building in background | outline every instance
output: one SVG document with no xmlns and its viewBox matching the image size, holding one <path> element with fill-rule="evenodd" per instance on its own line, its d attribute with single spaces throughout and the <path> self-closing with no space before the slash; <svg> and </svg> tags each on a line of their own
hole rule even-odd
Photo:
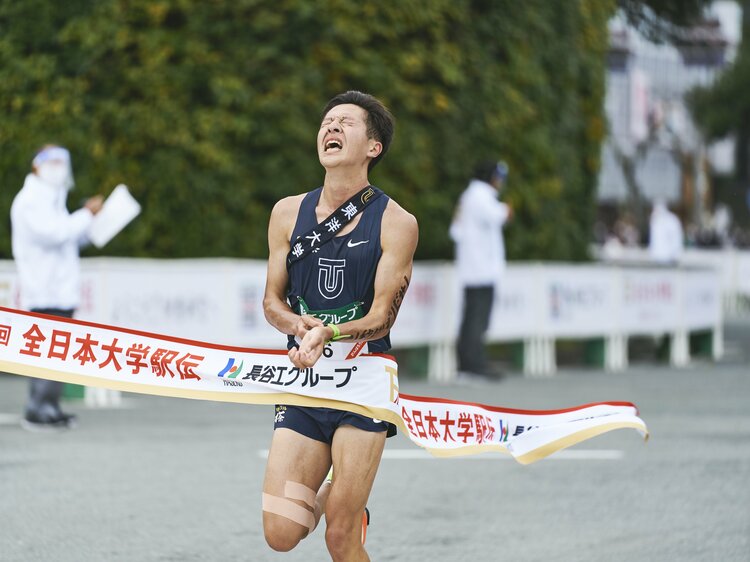
<svg viewBox="0 0 750 562">
<path fill-rule="evenodd" d="M 685 95 L 695 86 L 709 86 L 734 59 L 741 36 L 741 10 L 738 2 L 718 1 L 711 5 L 702 24 L 684 32 L 676 43 L 658 44 L 648 40 L 619 16 L 611 20 L 605 109 L 610 133 L 602 148 L 602 163 L 598 185 L 600 220 L 597 237 L 615 236 L 624 222 L 638 230 L 640 244 L 645 243 L 648 235 L 648 219 L 653 201 L 664 200 L 680 216 L 690 242 L 699 241 L 702 232 L 713 227 L 714 206 L 708 173 L 730 174 L 734 165 L 734 144 L 732 139 L 709 145 L 705 143 L 693 122 L 685 102 Z"/>
</svg>

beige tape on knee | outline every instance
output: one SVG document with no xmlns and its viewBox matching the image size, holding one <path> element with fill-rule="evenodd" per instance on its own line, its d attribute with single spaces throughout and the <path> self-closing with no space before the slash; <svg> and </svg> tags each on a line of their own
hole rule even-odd
<svg viewBox="0 0 750 562">
<path fill-rule="evenodd" d="M 304 502 L 314 510 L 316 494 L 311 488 L 295 482 L 286 481 L 284 492 L 285 496 L 284 498 L 265 493 L 262 494 L 262 509 L 267 512 L 281 516 L 307 528 L 312 532 L 316 526 L 315 518 L 313 513 L 302 506 L 290 500 L 298 500 Z"/>
<path fill-rule="evenodd" d="M 286 498 L 302 501 L 306 503 L 310 507 L 314 509 L 317 494 L 310 488 L 302 484 L 286 480 L 284 492 Z"/>
</svg>

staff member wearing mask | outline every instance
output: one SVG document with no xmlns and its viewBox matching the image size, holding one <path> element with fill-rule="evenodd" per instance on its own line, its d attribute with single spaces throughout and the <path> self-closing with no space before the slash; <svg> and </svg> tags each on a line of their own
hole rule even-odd
<svg viewBox="0 0 750 562">
<path fill-rule="evenodd" d="M 26 176 L 23 187 L 15 197 L 11 207 L 12 250 L 19 276 L 21 307 L 34 312 L 71 318 L 80 301 L 80 274 L 79 249 L 88 243 L 86 235 L 94 216 L 102 207 L 103 197 L 98 195 L 86 200 L 82 208 L 72 213 L 68 212 L 66 205 L 67 194 L 74 185 L 70 155 L 65 148 L 55 145 L 45 145 L 32 160 L 32 172 Z M 64 383 L 31 378 L 29 396 L 22 425 L 29 430 L 55 430 L 71 428 L 76 416 L 62 412 L 59 403 Z"/>
</svg>

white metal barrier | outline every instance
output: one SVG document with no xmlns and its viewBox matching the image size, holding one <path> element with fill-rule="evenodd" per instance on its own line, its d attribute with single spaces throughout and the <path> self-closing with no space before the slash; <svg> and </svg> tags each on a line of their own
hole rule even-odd
<svg viewBox="0 0 750 562">
<path fill-rule="evenodd" d="M 556 371 L 555 339 L 604 339 L 604 366 L 613 372 L 627 367 L 627 341 L 630 336 L 669 334 L 672 365 L 685 365 L 689 360 L 689 333 L 700 329 L 713 331 L 713 356 L 721 356 L 721 285 L 718 272 L 709 269 L 685 268 L 621 267 L 594 264 L 578 265 L 545 263 L 531 264 L 512 263 L 498 288 L 488 335 L 490 342 L 524 342 L 523 369 L 529 376 L 548 376 Z M 260 260 L 207 259 L 163 260 L 112 258 L 92 258 L 83 260 L 82 304 L 76 318 L 199 340 L 264 348 L 284 348 L 286 338 L 267 325 L 262 308 L 266 263 Z M 455 342 L 459 324 L 462 294 L 454 279 L 454 265 L 447 262 L 420 262 L 415 264 L 413 277 L 391 337 L 396 347 L 429 346 L 428 377 L 435 381 L 449 381 L 455 377 Z M 18 293 L 13 262 L 0 262 L 0 305 L 18 307 Z"/>
<path fill-rule="evenodd" d="M 712 269 L 719 274 L 724 312 L 729 316 L 750 315 L 750 251 L 731 248 L 719 249 L 706 249 L 688 248 L 683 253 L 679 261 L 681 266 L 698 267 Z M 618 248 L 616 255 L 609 255 L 600 247 L 592 247 L 592 254 L 605 263 L 621 265 L 640 265 L 649 263 L 651 259 L 647 249 L 638 247 L 626 247 Z"/>
<path fill-rule="evenodd" d="M 628 338 L 633 336 L 666 335 L 670 337 L 670 363 L 676 366 L 686 365 L 690 361 L 689 334 L 696 331 L 711 331 L 713 335 L 712 353 L 715 359 L 723 353 L 721 295 L 718 273 L 709 269 L 689 268 L 625 267 L 539 263 L 535 264 L 511 264 L 503 280 L 499 285 L 488 336 L 490 342 L 523 341 L 523 371 L 530 376 L 548 376 L 556 371 L 555 339 L 604 339 L 604 368 L 614 372 L 626 368 L 628 361 Z M 453 297 L 449 294 L 437 300 L 447 304 L 441 334 L 430 334 L 440 340 L 430 344 L 443 349 L 430 356 L 430 378 L 442 381 L 450 379 L 455 371 L 453 355 L 448 349 L 455 341 L 458 312 L 462 295 L 454 288 Z M 401 330 L 414 329 L 400 317 L 394 332 L 394 341 L 400 341 Z M 453 264 L 445 264 L 441 279 L 452 279 Z"/>
</svg>

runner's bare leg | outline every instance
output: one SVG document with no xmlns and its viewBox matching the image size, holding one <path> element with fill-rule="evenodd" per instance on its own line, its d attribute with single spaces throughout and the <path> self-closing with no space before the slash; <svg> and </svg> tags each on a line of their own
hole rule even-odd
<svg viewBox="0 0 750 562">
<path fill-rule="evenodd" d="M 263 492 L 279 498 L 285 498 L 285 486 L 287 481 L 299 483 L 313 490 L 319 489 L 331 465 L 331 447 L 325 443 L 309 438 L 289 429 L 279 428 L 274 431 L 266 469 Z M 263 511 L 263 522 L 265 538 L 271 548 L 278 551 L 288 551 L 295 547 L 310 532 L 308 528 L 280 515 Z M 289 500 L 311 511 L 313 511 L 303 500 Z M 321 513 L 316 513 L 316 523 Z"/>
<path fill-rule="evenodd" d="M 326 527 L 326 544 L 334 562 L 357 562 L 370 560 L 361 542 L 362 515 L 375 478 L 385 444 L 386 432 L 369 432 L 347 425 L 338 428 L 333 438 L 332 451 L 334 478 L 332 485 L 323 485 L 328 489 L 328 497 L 325 503 Z"/>
<path fill-rule="evenodd" d="M 323 481 L 317 493 L 314 511 L 315 520 L 317 525 L 319 523 L 320 519 L 325 512 L 326 504 L 332 487 L 332 483 L 326 480 Z"/>
</svg>

